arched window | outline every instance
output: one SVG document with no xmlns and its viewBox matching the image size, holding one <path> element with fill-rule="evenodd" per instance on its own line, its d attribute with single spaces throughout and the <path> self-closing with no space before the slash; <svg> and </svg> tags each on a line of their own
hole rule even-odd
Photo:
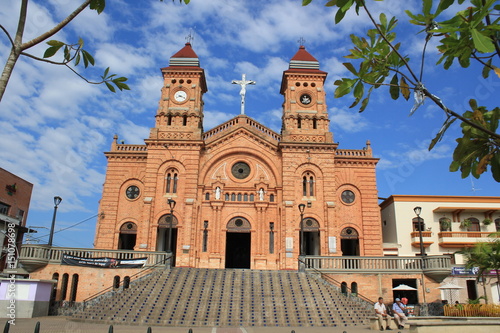
<svg viewBox="0 0 500 333">
<path fill-rule="evenodd" d="M 225 195 L 225 200 L 228 201 L 230 200 L 230 196 L 227 192 Z"/>
<path fill-rule="evenodd" d="M 495 223 L 496 231 L 499 232 L 500 230 L 500 218 L 496 218 L 498 219 L 495 219 Z"/>
<path fill-rule="evenodd" d="M 69 301 L 73 303 L 76 299 L 79 278 L 78 274 L 73 274 L 72 278 L 72 282 L 71 287 L 70 297 Z"/>
<path fill-rule="evenodd" d="M 55 280 L 56 282 L 53 286 L 52 288 L 51 295 L 50 299 L 51 303 L 55 302 L 56 298 L 57 289 L 59 277 L 59 273 L 54 273 L 52 276 L 52 280 Z"/>
<path fill-rule="evenodd" d="M 310 176 L 309 181 L 309 186 L 310 190 L 309 192 L 309 196 L 314 196 L 314 180 L 313 176 Z"/>
<path fill-rule="evenodd" d="M 313 129 L 317 129 L 317 119 L 315 118 L 313 118 Z"/>
<path fill-rule="evenodd" d="M 205 195 L 205 200 L 210 200 L 210 194 L 208 191 Z"/>
<path fill-rule="evenodd" d="M 236 201 L 236 197 L 235 193 L 232 193 L 231 196 L 231 201 Z"/>
<path fill-rule="evenodd" d="M 237 201 L 242 201 L 242 194 L 240 193 L 238 193 L 237 198 L 238 198 Z"/>
<path fill-rule="evenodd" d="M 274 202 L 274 197 L 275 199 L 274 195 L 275 194 L 270 194 L 270 202 Z"/>
<path fill-rule="evenodd" d="M 303 196 L 307 196 L 307 178 L 305 175 L 303 178 L 302 186 L 303 184 L 302 189 L 303 187 Z"/>
<path fill-rule="evenodd" d="M 66 299 L 68 283 L 69 278 L 69 274 L 68 273 L 64 273 L 62 277 L 61 288 L 61 294 L 60 301 L 64 301 Z"/>
<path fill-rule="evenodd" d="M 130 278 L 129 276 L 125 276 L 123 282 L 123 289 L 128 289 L 130 285 Z"/>
<path fill-rule="evenodd" d="M 425 231 L 425 223 L 424 219 L 420 217 L 421 224 L 419 223 L 419 219 L 420 218 L 416 217 L 412 219 L 413 227 L 413 231 L 420 231 Z M 419 229 L 420 227 L 420 230 Z"/>
<path fill-rule="evenodd" d="M 356 294 L 358 293 L 358 286 L 356 282 L 352 282 L 351 285 L 351 293 Z"/>
<path fill-rule="evenodd" d="M 167 126 L 170 126 L 172 123 L 172 116 L 170 113 L 167 117 Z"/>
<path fill-rule="evenodd" d="M 113 283 L 113 287 L 114 289 L 118 289 L 120 284 L 120 276 L 116 275 L 118 276 L 114 276 Z"/>
<path fill-rule="evenodd" d="M 250 194 L 250 201 L 253 202 L 254 200 L 254 194 Z"/>
<path fill-rule="evenodd" d="M 480 231 L 480 223 L 478 219 L 474 217 L 470 217 L 468 218 L 471 223 L 471 224 L 467 229 L 467 231 Z"/>
<path fill-rule="evenodd" d="M 120 231 L 118 243 L 118 249 L 131 250 L 133 250 L 136 244 L 137 232 L 137 226 L 135 223 L 131 222 L 126 222 L 120 227 Z"/>
<path fill-rule="evenodd" d="M 176 170 L 169 170 L 166 177 L 166 193 L 177 193 L 178 185 L 178 181 L 179 179 L 178 174 Z"/>
<path fill-rule="evenodd" d="M 248 194 L 245 193 L 243 197 L 244 202 L 245 201 L 248 201 Z"/>
<path fill-rule="evenodd" d="M 346 294 L 348 293 L 347 287 L 347 283 L 346 282 L 342 282 L 341 285 L 341 293 Z"/>
<path fill-rule="evenodd" d="M 299 128 L 300 130 L 301 126 L 301 122 L 302 124 L 301 117 L 298 117 L 297 120 L 297 128 Z"/>
<path fill-rule="evenodd" d="M 187 124 L 187 115 L 184 115 L 183 118 L 183 126 L 186 126 Z"/>
</svg>

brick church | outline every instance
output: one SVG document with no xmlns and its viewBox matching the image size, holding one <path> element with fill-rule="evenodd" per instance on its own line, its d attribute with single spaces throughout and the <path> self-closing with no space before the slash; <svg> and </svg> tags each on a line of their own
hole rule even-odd
<svg viewBox="0 0 500 333">
<path fill-rule="evenodd" d="M 208 89 L 203 68 L 191 45 L 187 43 L 182 49 L 170 58 L 169 67 L 162 68 L 163 84 L 154 123 L 144 145 L 120 144 L 116 135 L 109 151 L 105 153 L 108 164 L 96 231 L 95 248 L 100 249 L 173 252 L 172 265 L 205 268 L 296 269 L 298 254 L 328 256 L 379 256 L 383 254 L 380 212 L 378 205 L 375 169 L 378 159 L 373 157 L 369 141 L 363 149 L 339 149 L 331 131 L 324 85 L 327 73 L 320 70 L 319 63 L 302 45 L 289 62 L 289 69 L 283 72 L 280 94 L 284 95 L 281 132 L 277 133 L 244 114 L 245 85 L 252 81 L 240 80 L 242 102 L 240 115 L 212 129 L 204 130 L 203 96 Z"/>
</svg>

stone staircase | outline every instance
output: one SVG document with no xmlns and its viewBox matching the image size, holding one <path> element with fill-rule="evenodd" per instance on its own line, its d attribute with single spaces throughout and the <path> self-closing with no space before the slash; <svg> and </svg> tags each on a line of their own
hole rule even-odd
<svg viewBox="0 0 500 333">
<path fill-rule="evenodd" d="M 131 284 L 129 289 L 121 290 L 74 314 L 71 319 L 78 321 L 88 321 L 114 324 L 175 326 L 210 327 L 268 326 L 293 327 L 307 326 L 336 327 L 366 325 L 373 313 L 370 307 L 355 298 L 345 296 L 330 285 L 307 274 L 294 271 L 278 271 L 178 268 L 156 271 L 146 278 Z"/>
</svg>

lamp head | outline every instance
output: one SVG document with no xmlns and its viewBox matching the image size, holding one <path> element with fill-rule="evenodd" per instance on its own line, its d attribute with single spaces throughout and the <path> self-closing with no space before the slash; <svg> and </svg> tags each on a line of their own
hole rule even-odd
<svg viewBox="0 0 500 333">
<path fill-rule="evenodd" d="M 422 208 L 418 206 L 414 208 L 414 211 L 417 216 L 419 216 L 421 213 Z"/>
<path fill-rule="evenodd" d="M 305 204 L 301 203 L 303 204 L 299 204 L 298 207 L 301 214 L 304 213 L 305 208 Z"/>
<path fill-rule="evenodd" d="M 176 202 L 176 201 L 172 199 L 168 199 L 168 202 L 167 202 L 170 207 L 171 211 L 172 210 L 175 208 Z"/>
<path fill-rule="evenodd" d="M 54 204 L 56 207 L 62 202 L 62 198 L 58 196 L 55 196 L 54 199 Z"/>
</svg>

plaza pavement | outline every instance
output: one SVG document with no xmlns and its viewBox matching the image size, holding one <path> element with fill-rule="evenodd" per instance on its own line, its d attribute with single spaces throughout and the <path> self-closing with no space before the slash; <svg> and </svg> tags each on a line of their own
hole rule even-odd
<svg viewBox="0 0 500 333">
<path fill-rule="evenodd" d="M 40 321 L 40 333 L 107 333 L 110 325 L 106 324 L 96 324 L 85 322 L 76 322 L 68 320 L 67 317 L 57 316 L 50 316 L 15 320 L 15 325 L 11 325 L 9 333 L 33 333 L 37 321 Z M 356 327 L 289 327 L 266 327 L 222 328 L 200 327 L 192 327 L 193 333 L 289 333 L 293 330 L 297 333 L 368 333 L 371 331 L 367 325 Z M 113 333 L 147 333 L 147 326 L 135 326 L 113 325 Z M 168 327 L 152 326 L 152 333 L 187 333 L 191 327 Z M 0 321 L 0 330 L 3 330 L 7 318 Z M 392 332 L 398 333 L 400 330 L 393 330 Z"/>
</svg>

